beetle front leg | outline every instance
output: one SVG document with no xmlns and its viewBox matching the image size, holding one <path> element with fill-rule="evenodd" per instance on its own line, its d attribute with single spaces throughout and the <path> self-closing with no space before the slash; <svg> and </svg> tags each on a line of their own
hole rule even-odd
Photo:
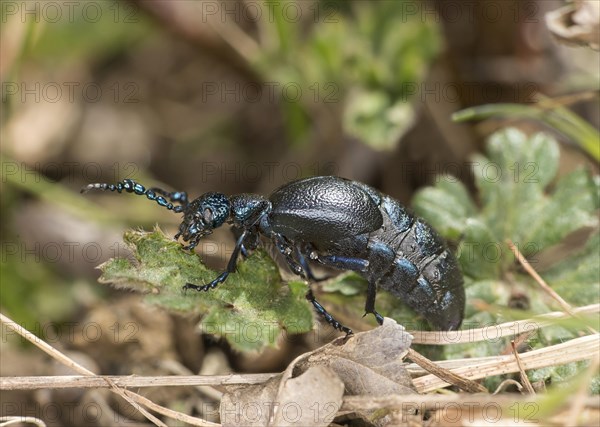
<svg viewBox="0 0 600 427">
<path fill-rule="evenodd" d="M 246 230 L 239 236 L 232 254 L 229 260 L 225 271 L 220 274 L 219 276 L 209 283 L 204 285 L 197 285 L 189 283 L 186 283 L 183 287 L 184 290 L 191 289 L 198 291 L 207 291 L 216 288 L 218 285 L 226 280 L 229 274 L 234 272 L 236 268 L 237 259 L 243 246 L 244 240 L 249 232 Z"/>
<path fill-rule="evenodd" d="M 257 230 L 251 230 L 248 234 L 243 244 L 242 244 L 240 252 L 243 257 L 246 258 L 250 255 L 250 251 L 254 250 L 258 247 L 260 240 Z M 236 226 L 231 227 L 231 231 L 237 242 L 237 240 L 244 230 L 243 228 Z"/>
</svg>

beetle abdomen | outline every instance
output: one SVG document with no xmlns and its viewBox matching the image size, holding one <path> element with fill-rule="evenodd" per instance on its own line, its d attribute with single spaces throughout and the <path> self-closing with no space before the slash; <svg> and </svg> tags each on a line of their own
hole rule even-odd
<svg viewBox="0 0 600 427">
<path fill-rule="evenodd" d="M 395 257 L 379 281 L 381 287 L 404 300 L 409 306 L 422 315 L 435 326 L 440 329 L 457 329 L 462 321 L 465 301 L 462 276 L 457 261 L 438 234 L 423 220 L 412 215 L 398 202 L 387 196 L 383 196 L 381 205 L 384 221 L 381 231 L 374 234 L 371 238 L 385 244 L 394 251 Z"/>
</svg>

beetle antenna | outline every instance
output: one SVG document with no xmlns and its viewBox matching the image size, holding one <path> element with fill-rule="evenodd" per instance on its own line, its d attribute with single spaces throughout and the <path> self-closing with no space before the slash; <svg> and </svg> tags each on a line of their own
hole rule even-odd
<svg viewBox="0 0 600 427">
<path fill-rule="evenodd" d="M 152 189 L 147 189 L 142 185 L 130 179 L 124 179 L 123 181 L 116 184 L 100 183 L 95 183 L 89 184 L 81 189 L 81 194 L 86 193 L 91 190 L 111 191 L 121 193 L 124 191 L 138 195 L 145 196 L 150 200 L 154 201 L 161 206 L 173 211 L 173 212 L 178 213 L 183 212 L 184 208 L 183 206 L 177 206 L 167 200 Z"/>
</svg>

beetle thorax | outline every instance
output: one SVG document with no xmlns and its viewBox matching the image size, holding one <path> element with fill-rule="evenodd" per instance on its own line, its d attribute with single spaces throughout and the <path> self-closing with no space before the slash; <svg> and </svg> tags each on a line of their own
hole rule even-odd
<svg viewBox="0 0 600 427">
<path fill-rule="evenodd" d="M 230 197 L 231 209 L 231 218 L 234 224 L 241 227 L 249 227 L 257 224 L 263 216 L 269 213 L 271 209 L 271 204 L 267 199 L 260 195 L 248 193 L 237 195 Z"/>
</svg>

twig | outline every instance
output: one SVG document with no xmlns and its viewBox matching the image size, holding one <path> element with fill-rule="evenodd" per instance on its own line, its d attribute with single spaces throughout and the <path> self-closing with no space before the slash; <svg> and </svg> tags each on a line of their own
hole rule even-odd
<svg viewBox="0 0 600 427">
<path fill-rule="evenodd" d="M 535 369 L 550 366 L 561 365 L 577 361 L 595 358 L 600 352 L 600 334 L 581 337 L 552 346 L 520 354 L 524 370 Z M 501 374 L 519 372 L 519 368 L 512 354 L 503 356 L 497 356 L 486 362 L 479 363 L 475 365 L 456 368 L 452 372 L 465 378 L 473 380 Z M 426 375 L 412 380 L 418 392 L 424 393 L 451 385 L 434 375 Z"/>
<path fill-rule="evenodd" d="M 458 407 L 462 405 L 472 409 L 476 404 L 480 407 L 490 404 L 504 406 L 508 406 L 518 403 L 522 405 L 528 403 L 533 403 L 538 409 L 540 403 L 543 399 L 540 394 L 536 396 L 511 394 L 501 395 L 479 394 L 469 395 L 467 400 L 464 394 L 456 393 L 457 394 L 399 395 L 377 396 L 345 396 L 340 411 L 354 411 L 381 410 L 382 408 L 395 409 L 418 409 L 422 411 L 429 410 L 439 410 L 442 405 L 452 403 L 452 407 Z M 596 409 L 600 407 L 597 397 L 589 397 L 583 400 L 584 407 Z M 514 416 L 514 412 L 508 411 L 503 412 Z"/>
<path fill-rule="evenodd" d="M 183 386 L 251 384 L 261 383 L 279 374 L 247 374 L 243 375 L 209 376 L 169 376 L 149 377 L 127 376 L 92 377 L 84 376 L 0 377 L 0 390 L 55 388 L 73 388 L 108 387 L 107 378 L 120 387 Z M 600 335 L 596 334 L 578 338 L 556 345 L 520 354 L 524 370 L 534 369 L 594 358 L 600 353 Z M 520 371 L 513 355 L 478 358 L 461 359 L 435 362 L 438 366 L 449 369 L 455 374 L 471 380 Z M 445 387 L 450 384 L 433 375 L 428 374 L 414 379 L 413 381 L 418 391 L 422 393 Z M 411 375 L 422 375 L 425 370 L 414 364 L 409 364 L 407 368 Z"/>
<path fill-rule="evenodd" d="M 510 344 L 505 347 L 505 349 L 499 354 L 504 355 L 513 354 L 513 341 L 514 343 L 514 347 L 518 349 L 522 345 L 526 343 L 537 331 L 529 331 L 518 335 L 512 340 Z"/>
<path fill-rule="evenodd" d="M 554 109 L 558 107 L 567 106 L 584 101 L 593 100 L 599 96 L 599 92 L 596 90 L 586 90 L 586 91 L 555 97 L 545 97 L 538 102 L 538 108 L 543 110 L 547 110 Z"/>
<path fill-rule="evenodd" d="M 578 318 L 571 305 L 567 302 L 543 280 L 522 254 L 516 246 L 511 240 L 507 239 L 506 242 L 509 247 L 519 262 L 523 267 L 534 279 L 546 293 L 547 293 L 560 304 L 567 313 L 576 318 Z M 593 333 L 597 333 L 598 332 L 589 326 L 588 325 L 588 330 Z"/>
<path fill-rule="evenodd" d="M 521 382 L 528 394 L 536 394 L 534 389 L 530 382 L 524 369 L 518 352 L 514 340 L 510 342 L 511 344 L 513 352 L 520 374 Z"/>
<path fill-rule="evenodd" d="M 124 393 L 133 400 L 155 411 L 156 412 L 166 416 L 189 424 L 194 426 L 205 427 L 219 427 L 221 424 L 214 423 L 179 412 L 163 407 L 140 395 L 128 390 L 124 390 Z"/>
<path fill-rule="evenodd" d="M 456 386 L 465 391 L 473 393 L 488 393 L 488 390 L 480 384 L 460 376 L 447 369 L 442 368 L 434 363 L 411 348 L 408 349 L 407 357 L 432 374 L 448 383 Z"/>
<path fill-rule="evenodd" d="M 229 23 L 225 23 L 209 15 L 207 18 L 207 22 L 211 29 L 223 39 L 229 46 L 233 50 L 241 57 L 250 64 L 256 61 L 261 49 L 258 43 L 244 32 L 235 21 Z"/>
<path fill-rule="evenodd" d="M 41 339 L 0 312 L 0 322 L 4 323 L 24 338 L 61 363 L 79 373 L 85 376 L 92 377 L 98 377 L 98 375 L 79 364 Z M 158 426 L 167 426 L 163 422 L 133 400 L 132 396 L 137 396 L 136 400 L 143 402 L 148 400 L 130 391 L 123 390 L 108 378 L 104 377 L 104 385 L 120 396 L 129 403 L 149 420 Z M 198 425 L 205 426 L 210 426 L 216 424 L 197 418 Z M 160 406 L 153 403 L 153 409 L 160 408 L 163 414 L 166 412 L 171 413 L 175 412 Z M 184 413 L 180 415 L 186 416 Z"/>
<path fill-rule="evenodd" d="M 413 344 L 446 345 L 484 341 L 492 339 L 497 339 L 502 337 L 519 335 L 523 333 L 534 332 L 538 329 L 551 324 L 553 320 L 565 318 L 569 316 L 562 312 L 553 312 L 546 314 L 523 320 L 507 322 L 497 325 L 492 325 L 482 328 L 453 331 L 406 331 L 414 336 Z M 573 312 L 579 314 L 595 314 L 600 312 L 600 304 L 593 304 L 591 305 L 575 308 Z"/>
<path fill-rule="evenodd" d="M 208 386 L 241 385 L 261 384 L 280 374 L 272 373 L 268 374 L 240 374 L 205 376 L 196 375 L 184 376 L 133 376 L 33 376 L 11 377 L 0 377 L 0 390 L 18 390 L 48 388 L 56 389 L 69 388 L 107 388 L 107 379 L 119 387 L 126 388 L 158 387 L 175 386 Z"/>
</svg>

